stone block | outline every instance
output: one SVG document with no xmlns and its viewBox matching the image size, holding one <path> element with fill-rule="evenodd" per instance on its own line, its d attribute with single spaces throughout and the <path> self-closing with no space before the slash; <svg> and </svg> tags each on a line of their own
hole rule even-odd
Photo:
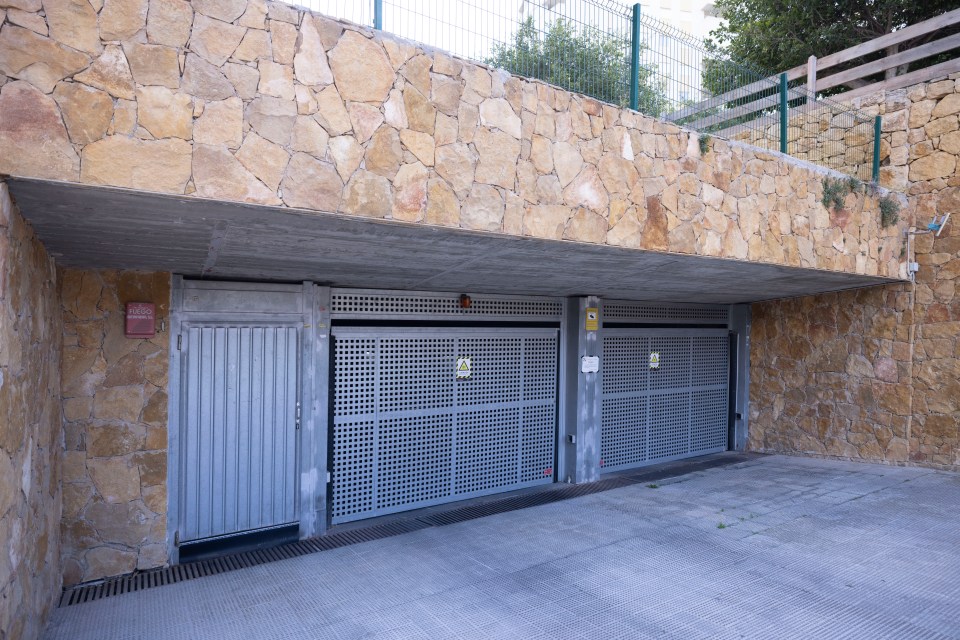
<svg viewBox="0 0 960 640">
<path fill-rule="evenodd" d="M 303 153 L 294 153 L 287 167 L 280 187 L 284 202 L 288 206 L 334 212 L 339 210 L 342 194 L 343 184 L 334 166 Z"/>
<path fill-rule="evenodd" d="M 194 148 L 193 159 L 193 177 L 198 196 L 217 199 L 273 205 L 282 203 L 275 192 L 256 179 L 226 147 L 196 144 Z"/>
<path fill-rule="evenodd" d="M 191 144 L 176 138 L 153 141 L 143 141 L 121 136 L 109 136 L 84 147 L 82 154 L 82 166 L 80 177 L 81 182 L 182 194 L 191 175 Z"/>
<path fill-rule="evenodd" d="M 64 180 L 77 180 L 80 168 L 80 159 L 71 144 L 56 101 L 25 81 L 13 81 L 0 88 L 0 147 L 7 149 L 18 149 L 17 153 L 0 153 L 0 173 Z M 78 136 L 82 135 L 80 131 L 83 119 L 76 109 L 70 109 L 70 121 L 77 125 Z M 95 130 L 97 123 L 90 121 L 89 126 Z"/>
<path fill-rule="evenodd" d="M 394 71 L 382 47 L 377 43 L 364 37 L 353 31 L 346 31 L 337 44 L 329 53 L 329 63 L 338 91 L 346 100 L 381 103 L 385 100 L 394 82 Z"/>
</svg>

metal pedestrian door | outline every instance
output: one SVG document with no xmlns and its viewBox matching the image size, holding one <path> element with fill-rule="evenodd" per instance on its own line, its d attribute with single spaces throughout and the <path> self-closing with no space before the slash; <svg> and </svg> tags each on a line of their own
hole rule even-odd
<svg viewBox="0 0 960 640">
<path fill-rule="evenodd" d="M 180 433 L 180 542 L 185 542 L 297 523 L 298 519 L 297 458 L 299 342 L 299 328 L 292 324 L 245 326 L 184 323 L 182 330 L 182 421 Z"/>
<path fill-rule="evenodd" d="M 472 497 L 553 482 L 556 438 L 558 333 L 556 329 L 387 328 L 334 327 L 334 413 L 332 443 L 332 523 L 342 523 Z"/>
<path fill-rule="evenodd" d="M 602 384 L 601 467 L 604 472 L 723 451 L 727 448 L 729 414 L 729 339 L 727 330 L 693 329 L 605 329 L 602 340 Z"/>
</svg>

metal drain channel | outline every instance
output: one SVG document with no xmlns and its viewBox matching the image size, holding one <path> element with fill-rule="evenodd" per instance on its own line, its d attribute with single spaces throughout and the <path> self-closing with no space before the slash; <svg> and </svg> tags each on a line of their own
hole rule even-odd
<svg viewBox="0 0 960 640">
<path fill-rule="evenodd" d="M 59 603 L 60 608 L 114 596 L 219 574 L 280 560 L 289 559 L 351 545 L 383 539 L 427 528 L 445 526 L 488 516 L 547 504 L 665 478 L 750 461 L 761 454 L 727 454 L 700 461 L 685 461 L 663 465 L 640 472 L 610 476 L 595 482 L 576 485 L 552 485 L 542 490 L 524 495 L 510 496 L 415 517 L 401 518 L 382 524 L 342 531 L 267 548 L 237 553 L 108 579 L 96 584 L 82 585 L 64 590 Z"/>
</svg>

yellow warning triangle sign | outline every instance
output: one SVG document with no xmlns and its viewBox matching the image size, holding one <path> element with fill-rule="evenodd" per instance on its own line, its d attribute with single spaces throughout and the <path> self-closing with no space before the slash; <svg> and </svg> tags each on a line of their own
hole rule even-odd
<svg viewBox="0 0 960 640">
<path fill-rule="evenodd" d="M 459 371 L 469 371 L 470 368 L 467 360 L 461 360 L 461 361 L 458 368 Z"/>
</svg>

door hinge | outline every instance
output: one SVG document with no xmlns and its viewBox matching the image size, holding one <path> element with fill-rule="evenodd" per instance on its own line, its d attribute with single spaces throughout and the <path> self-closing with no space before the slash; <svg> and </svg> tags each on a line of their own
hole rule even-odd
<svg viewBox="0 0 960 640">
<path fill-rule="evenodd" d="M 174 545 L 175 547 L 179 547 L 179 531 L 175 531 L 174 540 Z"/>
<path fill-rule="evenodd" d="M 296 429 L 300 429 L 301 423 L 301 403 L 297 401 L 296 406 Z"/>
<path fill-rule="evenodd" d="M 182 334 L 181 334 L 177 336 L 177 349 L 179 352 L 182 348 Z"/>
<path fill-rule="evenodd" d="M 331 472 L 328 471 L 326 474 L 326 480 L 327 484 L 330 484 L 332 480 L 331 479 Z"/>
</svg>

